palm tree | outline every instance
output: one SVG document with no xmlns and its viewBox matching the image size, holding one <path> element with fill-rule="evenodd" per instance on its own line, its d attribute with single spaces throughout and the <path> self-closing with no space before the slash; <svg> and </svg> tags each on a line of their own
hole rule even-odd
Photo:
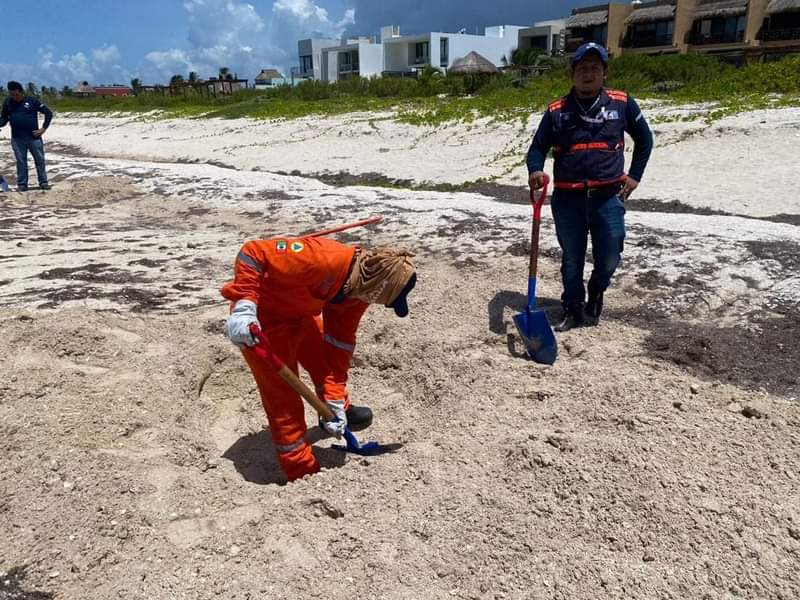
<svg viewBox="0 0 800 600">
<path fill-rule="evenodd" d="M 198 76 L 197 72 L 193 71 L 190 71 L 188 75 L 188 80 L 190 83 L 194 83 L 198 81 Z"/>
<path fill-rule="evenodd" d="M 171 76 L 170 83 L 170 87 L 179 87 L 183 84 L 184 80 L 183 76 L 178 74 Z"/>
<path fill-rule="evenodd" d="M 68 86 L 64 86 L 61 91 L 62 96 L 72 96 L 73 92 L 72 88 Z"/>
<path fill-rule="evenodd" d="M 142 81 L 138 78 L 133 78 L 130 82 L 130 87 L 132 88 L 134 95 L 138 95 L 140 93 L 142 86 Z"/>
<path fill-rule="evenodd" d="M 228 67 L 221 67 L 219 70 L 219 79 L 221 80 L 226 79 L 230 77 L 230 71 Z"/>
<path fill-rule="evenodd" d="M 26 87 L 26 90 L 28 94 L 33 96 L 37 95 L 37 89 L 36 85 L 32 82 L 29 82 Z"/>
</svg>

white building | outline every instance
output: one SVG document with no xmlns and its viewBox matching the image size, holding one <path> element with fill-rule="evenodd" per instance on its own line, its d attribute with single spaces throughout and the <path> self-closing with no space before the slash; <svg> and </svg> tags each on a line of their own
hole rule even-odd
<svg viewBox="0 0 800 600">
<path fill-rule="evenodd" d="M 519 33 L 518 43 L 517 47 L 521 50 L 539 49 L 551 56 L 555 56 L 564 53 L 564 48 L 566 24 L 565 18 L 558 20 L 554 20 L 537 22 L 531 27 L 521 29 Z"/>
<path fill-rule="evenodd" d="M 374 38 L 364 37 L 344 39 L 340 45 L 326 48 L 322 50 L 323 55 L 322 62 L 324 69 L 322 76 L 322 80 L 331 82 L 352 77 L 373 77 L 380 76 L 384 69 L 383 45 L 375 42 Z"/>
<path fill-rule="evenodd" d="M 381 40 L 384 50 L 384 72 L 388 74 L 397 74 L 412 73 L 421 69 L 428 65 L 445 70 L 451 66 L 454 60 L 466 56 L 469 52 L 474 51 L 485 57 L 498 67 L 503 64 L 503 58 L 509 59 L 519 42 L 519 32 L 526 28 L 519 26 L 503 25 L 492 27 L 487 27 L 483 35 L 460 33 L 431 32 L 417 35 L 401 35 L 398 26 L 383 27 L 381 31 Z"/>
<path fill-rule="evenodd" d="M 335 39 L 330 39 L 321 38 L 317 39 L 306 39 L 298 41 L 298 47 L 299 69 L 292 75 L 304 79 L 323 80 L 323 73 L 327 73 L 327 65 L 323 63 L 323 50 L 326 48 L 340 45 L 342 41 Z"/>
<path fill-rule="evenodd" d="M 292 71 L 292 79 L 298 78 L 332 82 L 353 76 L 370 77 L 389 75 L 414 74 L 429 65 L 446 71 L 455 61 L 474 51 L 500 67 L 511 55 L 520 42 L 520 32 L 531 28 L 509 25 L 486 27 L 483 35 L 460 33 L 431 32 L 415 35 L 401 35 L 398 26 L 382 27 L 380 43 L 369 37 L 348 38 L 343 40 L 321 39 L 306 39 L 298 42 L 299 68 Z M 544 21 L 541 29 L 547 37 L 555 27 Z M 548 36 L 547 44 L 557 43 Z"/>
</svg>

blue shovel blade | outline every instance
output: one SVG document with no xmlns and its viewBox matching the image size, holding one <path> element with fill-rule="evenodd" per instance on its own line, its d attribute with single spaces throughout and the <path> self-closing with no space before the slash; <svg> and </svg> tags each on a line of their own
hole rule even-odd
<svg viewBox="0 0 800 600">
<path fill-rule="evenodd" d="M 340 451 L 344 451 L 360 455 L 369 456 L 392 452 L 391 448 L 381 446 L 376 442 L 367 442 L 361 443 L 348 428 L 344 434 L 346 445 L 332 445 L 332 448 Z"/>
<path fill-rule="evenodd" d="M 541 310 L 527 311 L 518 314 L 513 317 L 514 323 L 531 359 L 539 363 L 551 365 L 555 362 L 558 353 L 556 339 L 545 312 Z"/>
</svg>

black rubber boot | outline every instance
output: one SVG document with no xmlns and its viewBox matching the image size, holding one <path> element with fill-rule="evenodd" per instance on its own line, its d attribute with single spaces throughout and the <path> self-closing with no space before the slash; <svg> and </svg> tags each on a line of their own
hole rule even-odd
<svg viewBox="0 0 800 600">
<path fill-rule="evenodd" d="M 370 408 L 366 407 L 351 405 L 345 412 L 348 423 L 348 428 L 354 432 L 363 430 L 367 428 L 372 424 L 373 418 L 373 414 Z M 322 422 L 320 418 L 319 423 L 320 428 L 323 429 Z"/>
<path fill-rule="evenodd" d="M 348 421 L 348 427 L 353 431 L 360 431 L 369 427 L 373 421 L 373 414 L 370 408 L 363 406 L 358 406 L 352 405 L 346 410 L 346 414 Z"/>
<path fill-rule="evenodd" d="M 586 323 L 592 325 L 598 325 L 603 308 L 603 293 L 592 293 L 590 292 L 585 309 Z"/>
<path fill-rule="evenodd" d="M 565 332 L 576 327 L 581 327 L 584 323 L 583 305 L 581 304 L 569 308 L 565 308 L 562 318 L 559 323 L 554 327 L 555 331 L 561 332 Z"/>
</svg>

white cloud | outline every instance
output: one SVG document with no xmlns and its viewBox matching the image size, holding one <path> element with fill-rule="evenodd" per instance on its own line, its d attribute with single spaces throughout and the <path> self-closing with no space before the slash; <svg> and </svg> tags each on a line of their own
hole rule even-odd
<svg viewBox="0 0 800 600">
<path fill-rule="evenodd" d="M 99 48 L 92 50 L 92 58 L 97 63 L 103 64 L 114 63 L 120 60 L 120 52 L 115 45 L 109 45 L 107 44 Z"/>
<path fill-rule="evenodd" d="M 290 14 L 302 21 L 306 21 L 314 19 L 320 22 L 329 22 L 328 12 L 326 9 L 319 6 L 309 0 L 276 0 L 273 5 L 273 11 L 282 11 Z"/>
<path fill-rule="evenodd" d="M 265 23 L 252 5 L 236 0 L 189 0 L 183 4 L 188 14 L 189 30 L 188 40 L 192 47 L 198 48 L 217 47 L 229 47 L 234 49 L 238 46 L 245 45 L 259 38 L 265 27 Z"/>
<path fill-rule="evenodd" d="M 355 9 L 351 8 L 346 10 L 344 15 L 342 19 L 338 23 L 337 21 L 336 27 L 344 30 L 347 26 L 355 24 Z"/>
<path fill-rule="evenodd" d="M 177 49 L 163 51 L 152 51 L 145 56 L 146 60 L 153 64 L 156 69 L 166 72 L 175 73 L 181 73 L 195 70 L 195 67 L 191 59 L 185 51 Z"/>
<path fill-rule="evenodd" d="M 223 65 L 244 78 L 252 79 L 262 68 L 277 67 L 288 76 L 289 69 L 297 64 L 297 40 L 308 37 L 341 37 L 345 29 L 355 23 L 355 10 L 351 8 L 343 10 L 340 18 L 334 20 L 327 9 L 311 0 L 274 0 L 269 13 L 261 15 L 253 5 L 239 0 L 187 0 L 184 4 L 188 22 L 187 47 L 153 51 L 147 54 L 141 77 L 149 82 L 166 81 L 174 74 L 186 75 L 189 70 L 197 71 L 201 77 L 214 76 Z"/>
<path fill-rule="evenodd" d="M 131 78 L 128 70 L 118 64 L 120 53 L 115 45 L 106 44 L 87 53 L 79 52 L 72 54 L 57 55 L 51 47 L 41 48 L 37 51 L 36 58 L 31 64 L 14 65 L 0 64 L 0 80 L 15 79 L 22 82 L 33 81 L 38 85 L 56 86 L 60 87 L 65 85 L 74 86 L 77 82 L 85 80 L 95 83 L 125 83 Z"/>
<path fill-rule="evenodd" d="M 129 82 L 135 76 L 147 83 L 167 83 L 172 75 L 180 74 L 186 77 L 190 71 L 196 71 L 203 78 L 215 75 L 221 67 L 228 67 L 232 73 L 251 80 L 262 68 L 276 67 L 288 76 L 289 69 L 297 64 L 297 40 L 310 37 L 338 38 L 355 23 L 354 0 L 275 0 L 261 13 L 251 4 L 243 0 L 185 0 L 182 5 L 186 15 L 187 33 L 184 43 L 154 49 L 131 63 L 125 63 L 117 46 L 110 43 L 72 54 L 59 55 L 53 47 L 42 48 L 30 64 L 16 65 L 0 63 L 0 81 L 11 79 L 51 86 L 74 85 L 84 79 L 94 84 Z M 126 68 L 138 62 L 137 68 Z"/>
</svg>

